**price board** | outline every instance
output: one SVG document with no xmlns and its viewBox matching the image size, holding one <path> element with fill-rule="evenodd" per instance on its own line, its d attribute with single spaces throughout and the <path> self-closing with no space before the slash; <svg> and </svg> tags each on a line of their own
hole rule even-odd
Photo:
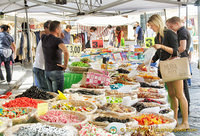
<svg viewBox="0 0 200 136">
<path fill-rule="evenodd" d="M 145 38 L 145 44 L 146 48 L 148 48 L 155 44 L 155 42 L 154 37 L 149 37 Z"/>
<path fill-rule="evenodd" d="M 103 40 L 92 40 L 92 48 L 103 48 Z"/>
<path fill-rule="evenodd" d="M 70 44 L 66 44 L 66 46 L 68 49 L 70 56 L 76 57 L 80 57 L 81 56 L 82 46 L 83 45 L 76 45 Z"/>
</svg>

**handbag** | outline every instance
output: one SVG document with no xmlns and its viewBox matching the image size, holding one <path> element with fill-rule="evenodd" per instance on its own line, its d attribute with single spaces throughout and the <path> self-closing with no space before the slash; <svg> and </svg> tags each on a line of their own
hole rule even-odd
<svg viewBox="0 0 200 136">
<path fill-rule="evenodd" d="M 164 61 L 160 61 L 160 70 L 162 77 L 163 82 L 169 82 L 178 80 L 182 80 L 191 78 L 191 74 L 189 66 L 189 62 L 188 57 L 184 57 L 180 58 L 178 57 L 174 59 L 169 59 Z"/>
</svg>

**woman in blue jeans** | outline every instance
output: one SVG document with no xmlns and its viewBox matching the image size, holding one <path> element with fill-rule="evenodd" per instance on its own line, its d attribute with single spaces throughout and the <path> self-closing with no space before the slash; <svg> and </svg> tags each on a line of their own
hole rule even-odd
<svg viewBox="0 0 200 136">
<path fill-rule="evenodd" d="M 11 61 L 14 62 L 13 60 L 13 56 L 12 55 L 14 51 L 14 57 L 15 55 L 16 47 L 14 41 L 14 40 L 9 33 L 9 31 L 10 27 L 7 25 L 2 25 L 1 27 L 0 38 L 0 80 L 4 80 L 4 77 L 2 72 L 1 67 L 2 62 L 4 62 L 5 67 L 7 76 L 6 75 L 7 82 L 9 85 L 12 79 L 12 76 L 10 67 L 10 63 Z"/>
</svg>

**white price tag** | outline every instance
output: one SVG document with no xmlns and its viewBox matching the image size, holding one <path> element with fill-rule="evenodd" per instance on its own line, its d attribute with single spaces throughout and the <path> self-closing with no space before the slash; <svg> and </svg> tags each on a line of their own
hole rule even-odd
<svg viewBox="0 0 200 136">
<path fill-rule="evenodd" d="M 71 57 L 80 57 L 81 56 L 82 46 L 83 45 L 76 45 L 70 44 L 66 44 L 66 46 L 68 49 L 69 53 Z"/>
</svg>

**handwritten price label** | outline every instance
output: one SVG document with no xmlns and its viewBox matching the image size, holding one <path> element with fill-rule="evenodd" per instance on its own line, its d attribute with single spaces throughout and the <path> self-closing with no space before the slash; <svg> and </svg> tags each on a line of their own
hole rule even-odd
<svg viewBox="0 0 200 136">
<path fill-rule="evenodd" d="M 66 46 L 68 49 L 70 56 L 76 57 L 80 57 L 81 56 L 82 46 L 81 45 L 77 45 L 67 44 Z"/>
<path fill-rule="evenodd" d="M 146 48 L 148 48 L 155 44 L 155 42 L 154 37 L 149 37 L 145 38 L 145 44 Z"/>
<path fill-rule="evenodd" d="M 103 48 L 103 40 L 92 40 L 92 47 L 95 48 Z"/>
</svg>

